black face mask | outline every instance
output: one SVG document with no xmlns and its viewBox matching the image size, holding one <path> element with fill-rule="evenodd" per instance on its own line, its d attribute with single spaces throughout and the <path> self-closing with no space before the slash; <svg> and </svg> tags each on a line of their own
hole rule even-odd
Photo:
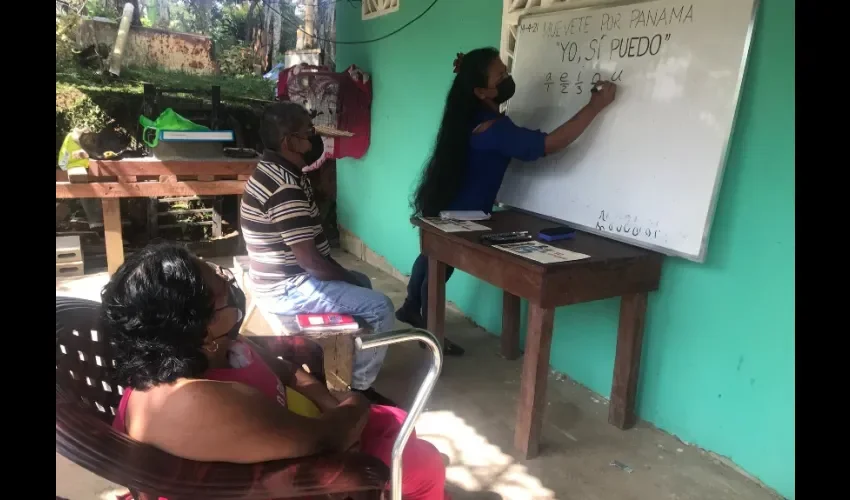
<svg viewBox="0 0 850 500">
<path fill-rule="evenodd" d="M 237 318 L 236 322 L 226 334 L 221 335 L 214 340 L 227 337 L 230 340 L 234 340 L 238 337 L 241 326 L 245 318 L 246 301 L 246 297 L 244 293 L 239 287 L 234 279 L 232 279 L 228 273 L 226 280 L 227 282 L 227 304 L 223 307 L 219 308 L 215 312 L 229 308 L 234 308 L 237 312 Z M 216 268 L 219 266 L 212 266 Z"/>
<path fill-rule="evenodd" d="M 321 136 L 317 134 L 313 134 L 308 139 L 311 145 L 311 149 L 309 151 L 302 154 L 306 166 L 311 165 L 320 159 L 324 151 L 324 143 Z"/>
<path fill-rule="evenodd" d="M 516 86 L 512 76 L 508 76 L 508 77 L 497 84 L 496 88 L 497 92 L 497 96 L 492 100 L 497 104 L 501 104 L 505 102 L 510 99 L 515 94 Z"/>
<path fill-rule="evenodd" d="M 227 338 L 232 341 L 236 339 L 239 335 L 239 331 L 244 320 L 245 314 L 245 297 L 243 292 L 234 285 L 233 284 L 228 292 L 228 302 L 226 306 L 216 310 L 217 311 L 229 308 L 235 308 L 237 312 L 237 321 L 228 332 L 217 337 L 213 341 L 223 338 Z"/>
<path fill-rule="evenodd" d="M 228 331 L 227 336 L 231 341 L 238 337 L 240 329 L 245 317 L 245 312 L 246 298 L 244 294 L 235 283 L 231 283 L 228 292 L 228 305 L 237 309 L 237 320 L 233 327 Z"/>
</svg>

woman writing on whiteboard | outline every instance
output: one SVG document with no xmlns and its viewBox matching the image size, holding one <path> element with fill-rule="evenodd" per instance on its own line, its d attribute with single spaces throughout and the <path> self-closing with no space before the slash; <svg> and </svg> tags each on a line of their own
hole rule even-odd
<svg viewBox="0 0 850 500">
<path fill-rule="evenodd" d="M 617 86 L 609 82 L 597 82 L 588 104 L 571 118 L 550 133 L 519 127 L 499 111 L 499 106 L 513 96 L 516 86 L 495 48 L 481 48 L 458 56 L 454 62 L 455 77 L 447 97 L 433 152 L 426 165 L 412 201 L 415 216 L 436 217 L 442 210 L 479 210 L 487 213 L 491 212 L 503 178 L 512 158 L 528 162 L 562 150 L 578 138 L 598 114 L 614 100 Z M 413 264 L 405 302 L 396 313 L 396 318 L 415 327 L 424 328 L 427 311 L 427 257 L 419 255 Z M 445 352 L 450 355 L 463 355 L 462 348 L 445 340 Z M 448 267 L 445 279 L 451 276 L 454 268 Z"/>
</svg>

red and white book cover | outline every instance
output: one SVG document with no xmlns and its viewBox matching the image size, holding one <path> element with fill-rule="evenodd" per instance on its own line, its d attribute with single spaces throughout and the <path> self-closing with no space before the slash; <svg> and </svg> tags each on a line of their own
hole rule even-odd
<svg viewBox="0 0 850 500">
<path fill-rule="evenodd" d="M 349 315 L 335 314 L 300 314 L 296 316 L 297 324 L 301 331 L 321 330 L 337 330 L 341 331 L 356 330 L 360 328 L 355 318 Z"/>
</svg>

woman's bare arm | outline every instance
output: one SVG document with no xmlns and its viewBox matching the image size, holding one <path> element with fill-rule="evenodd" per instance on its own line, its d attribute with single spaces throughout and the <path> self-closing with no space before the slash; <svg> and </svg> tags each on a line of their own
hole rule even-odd
<svg viewBox="0 0 850 500">
<path fill-rule="evenodd" d="M 614 100 L 616 93 L 616 85 L 610 82 L 604 81 L 596 84 L 598 90 L 593 91 L 590 102 L 571 118 L 547 135 L 545 142 L 545 153 L 548 155 L 564 149 L 577 139 L 588 127 L 600 112 Z"/>
<path fill-rule="evenodd" d="M 332 410 L 338 406 L 339 402 L 329 391 L 326 385 L 320 382 L 310 374 L 300 368 L 297 368 L 293 378 L 292 389 L 304 396 L 315 404 L 322 413 L 325 413 Z"/>
<path fill-rule="evenodd" d="M 261 356 L 272 369 L 284 385 L 288 386 L 314 403 L 323 414 L 337 406 L 340 402 L 331 395 L 326 386 L 305 370 L 285 359 L 273 358 L 260 344 L 248 337 L 242 337 L 242 341 L 249 345 L 257 354 Z"/>
<path fill-rule="evenodd" d="M 307 456 L 325 452 L 344 451 L 358 441 L 368 415 L 368 402 L 358 395 L 348 399 L 316 419 L 299 416 L 287 410 L 253 388 L 240 384 L 201 380 L 188 383 L 172 392 L 160 405 L 149 404 L 141 416 L 137 414 L 130 422 L 129 434 L 135 439 L 150 444 L 176 456 L 199 461 L 219 461 L 237 463 L 250 463 Z"/>
</svg>

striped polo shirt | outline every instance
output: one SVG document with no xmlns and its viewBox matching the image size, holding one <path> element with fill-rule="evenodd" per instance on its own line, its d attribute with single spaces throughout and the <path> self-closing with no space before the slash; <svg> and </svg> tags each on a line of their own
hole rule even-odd
<svg viewBox="0 0 850 500">
<path fill-rule="evenodd" d="M 272 294 L 287 287 L 298 285 L 308 277 L 307 272 L 299 266 L 290 245 L 310 241 L 314 242 L 320 254 L 326 257 L 330 257 L 330 246 L 323 232 L 310 181 L 298 168 L 276 153 L 267 150 L 246 185 L 240 209 L 241 230 L 245 241 L 250 263 L 249 276 L 253 285 L 253 291 L 261 295 Z"/>
</svg>

